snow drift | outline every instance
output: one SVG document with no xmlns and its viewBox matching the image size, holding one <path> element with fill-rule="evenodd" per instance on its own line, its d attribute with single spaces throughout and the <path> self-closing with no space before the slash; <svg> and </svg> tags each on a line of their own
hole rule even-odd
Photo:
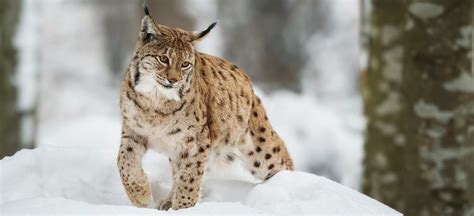
<svg viewBox="0 0 474 216">
<path fill-rule="evenodd" d="M 204 182 L 203 201 L 193 208 L 166 212 L 153 209 L 142 209 L 131 206 L 122 187 L 116 167 L 116 150 L 102 150 L 98 148 L 77 148 L 42 147 L 32 150 L 21 150 L 11 157 L 7 157 L 0 161 L 0 171 L 1 187 L 0 208 L 3 215 L 20 214 L 150 214 L 156 215 L 172 213 L 179 214 L 221 214 L 225 213 L 250 214 L 312 214 L 391 215 L 402 215 L 392 209 L 360 193 L 325 178 L 308 173 L 283 171 L 279 173 L 269 180 L 261 183 L 251 183 L 238 180 L 208 179 Z M 170 186 L 170 172 L 166 159 L 152 154 L 153 159 L 148 159 L 144 166 L 152 185 L 154 196 L 159 197 L 165 196 Z"/>
</svg>

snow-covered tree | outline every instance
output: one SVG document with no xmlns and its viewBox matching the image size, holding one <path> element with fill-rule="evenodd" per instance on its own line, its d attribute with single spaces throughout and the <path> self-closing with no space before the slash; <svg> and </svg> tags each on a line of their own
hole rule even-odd
<svg viewBox="0 0 474 216">
<path fill-rule="evenodd" d="M 408 215 L 472 215 L 474 211 L 474 76 L 472 69 L 472 58 L 473 0 L 440 1 L 425 1 L 421 0 L 403 1 L 371 0 L 369 6 L 370 10 L 368 49 L 369 57 L 367 69 L 362 78 L 362 93 L 365 104 L 365 113 L 368 119 L 365 150 L 364 192 Z"/>
</svg>

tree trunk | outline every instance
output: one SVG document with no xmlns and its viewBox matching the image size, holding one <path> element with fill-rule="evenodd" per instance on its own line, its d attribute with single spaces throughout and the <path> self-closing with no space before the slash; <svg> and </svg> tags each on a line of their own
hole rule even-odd
<svg viewBox="0 0 474 216">
<path fill-rule="evenodd" d="M 21 148 L 20 133 L 20 124 L 21 116 L 17 108 L 17 94 L 16 87 L 13 81 L 14 79 L 15 66 L 17 61 L 16 56 L 16 51 L 13 45 L 13 39 L 16 28 L 15 28 L 18 20 L 20 4 L 18 0 L 2 0 L 0 3 L 0 63 L 0 138 L 0 159 L 6 156 L 11 156 L 18 150 Z"/>
<path fill-rule="evenodd" d="M 474 77 L 472 70 L 472 28 L 473 4 L 472 0 L 430 1 L 417 0 L 403 1 L 371 0 L 371 8 L 369 38 L 369 59 L 367 71 L 363 74 L 362 93 L 365 105 L 365 113 L 368 120 L 365 149 L 366 153 L 363 191 L 369 195 L 408 215 L 474 215 L 473 201 L 474 197 Z"/>
</svg>

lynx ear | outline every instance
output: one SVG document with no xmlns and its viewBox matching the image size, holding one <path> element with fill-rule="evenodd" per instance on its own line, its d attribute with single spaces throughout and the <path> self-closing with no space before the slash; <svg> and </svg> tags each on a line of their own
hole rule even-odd
<svg viewBox="0 0 474 216">
<path fill-rule="evenodd" d="M 144 9 L 145 15 L 142 20 L 141 31 L 147 33 L 156 34 L 157 32 L 156 25 L 154 20 L 151 16 L 149 12 L 148 7 L 145 0 L 144 5 Z"/>
<path fill-rule="evenodd" d="M 213 23 L 203 31 L 196 33 L 193 34 L 191 41 L 194 45 L 195 44 L 199 42 L 204 39 L 215 26 L 218 23 L 216 22 Z"/>
<path fill-rule="evenodd" d="M 141 23 L 141 27 L 140 38 L 146 43 L 148 42 L 156 36 L 159 35 L 159 32 L 156 24 L 154 20 L 150 14 L 145 0 L 144 7 L 145 16 L 143 18 Z"/>
<path fill-rule="evenodd" d="M 148 8 L 148 4 L 146 0 L 144 0 L 143 4 L 144 10 L 146 16 L 150 16 L 150 14 Z"/>
</svg>

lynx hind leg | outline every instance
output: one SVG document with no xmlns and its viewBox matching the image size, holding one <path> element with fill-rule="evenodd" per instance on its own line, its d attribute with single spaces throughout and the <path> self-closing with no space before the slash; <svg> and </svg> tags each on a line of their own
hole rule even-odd
<svg viewBox="0 0 474 216">
<path fill-rule="evenodd" d="M 245 163 L 247 168 L 256 177 L 263 180 L 267 180 L 268 179 L 278 172 L 284 170 L 292 170 L 294 169 L 292 160 L 283 142 L 270 125 L 264 109 L 259 98 L 255 95 L 252 105 L 249 121 L 249 131 L 252 141 L 252 145 L 246 145 L 246 149 L 242 152 L 246 157 Z"/>
<path fill-rule="evenodd" d="M 253 175 L 259 179 L 266 180 L 270 178 L 278 172 L 284 170 L 294 170 L 293 163 L 284 145 L 280 138 L 266 138 L 265 141 L 266 145 L 263 145 L 260 138 L 253 138 L 253 143 L 250 148 L 246 149 L 245 166 L 251 173 Z"/>
<path fill-rule="evenodd" d="M 151 193 L 150 185 L 144 172 L 141 161 L 146 151 L 144 138 L 127 134 L 125 131 L 122 135 L 117 164 L 122 182 L 128 197 L 133 204 L 138 207 L 145 207 L 154 208 L 155 206 Z"/>
</svg>

